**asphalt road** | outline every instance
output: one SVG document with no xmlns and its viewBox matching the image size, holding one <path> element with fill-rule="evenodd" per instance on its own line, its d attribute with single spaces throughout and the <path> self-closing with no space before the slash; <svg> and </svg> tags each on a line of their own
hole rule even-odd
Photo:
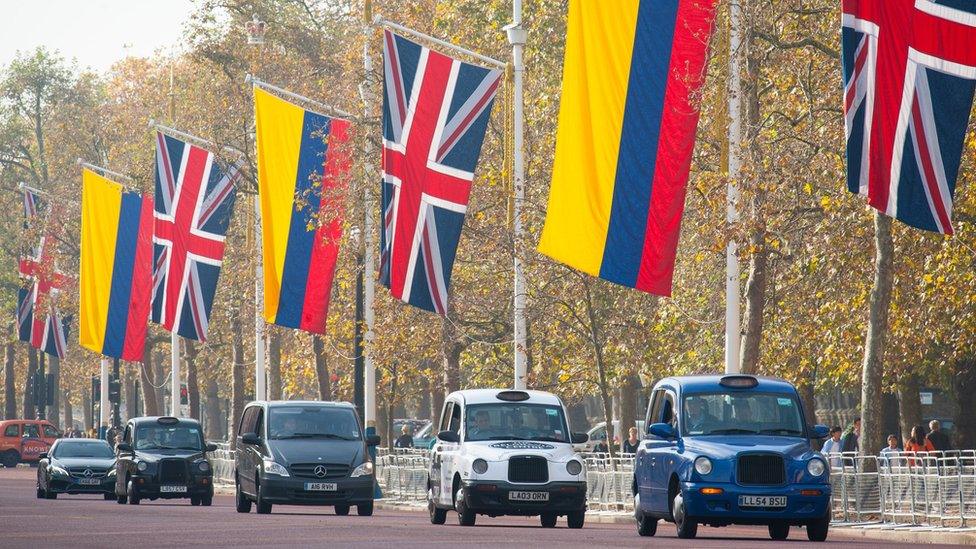
<svg viewBox="0 0 976 549">
<path fill-rule="evenodd" d="M 490 546 L 587 547 L 746 547 L 754 549 L 780 545 L 769 540 L 765 527 L 700 528 L 698 540 L 677 540 L 672 524 L 661 524 L 655 538 L 639 538 L 633 525 L 588 523 L 582 530 L 569 530 L 562 518 L 555 529 L 540 529 L 537 518 L 498 518 L 478 517 L 478 527 L 457 527 L 455 514 L 449 515 L 447 526 L 431 526 L 425 513 L 379 510 L 371 517 L 335 516 L 330 508 L 276 506 L 271 515 L 235 513 L 232 496 L 216 496 L 212 507 L 190 507 L 188 500 L 146 501 L 137 506 L 121 505 L 98 496 L 59 495 L 57 500 L 40 500 L 35 497 L 35 469 L 22 468 L 0 470 L 0 548 L 81 547 L 178 547 L 195 546 L 220 547 L 293 547 L 298 546 L 369 547 Z M 826 545 L 836 547 L 893 546 L 891 542 L 867 542 L 847 537 L 840 531 L 831 533 Z M 804 529 L 793 528 L 790 539 L 795 547 L 808 544 Z"/>
</svg>

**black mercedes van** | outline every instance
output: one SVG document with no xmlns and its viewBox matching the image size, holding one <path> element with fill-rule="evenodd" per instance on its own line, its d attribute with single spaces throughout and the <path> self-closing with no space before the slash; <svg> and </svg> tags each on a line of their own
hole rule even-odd
<svg viewBox="0 0 976 549">
<path fill-rule="evenodd" d="M 259 514 L 270 514 L 273 504 L 333 506 L 337 515 L 347 515 L 354 504 L 360 516 L 372 516 L 375 479 L 373 465 L 366 447 L 379 445 L 379 436 L 366 437 L 354 405 L 343 402 L 297 401 L 255 401 L 247 405 L 239 421 L 235 467 L 236 507 L 239 513 L 249 513 L 253 501 Z"/>
</svg>

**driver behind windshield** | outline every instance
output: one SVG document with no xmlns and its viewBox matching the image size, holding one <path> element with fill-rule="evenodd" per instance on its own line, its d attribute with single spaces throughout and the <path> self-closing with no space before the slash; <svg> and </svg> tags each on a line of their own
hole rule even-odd
<svg viewBox="0 0 976 549">
<path fill-rule="evenodd" d="M 471 426 L 469 421 L 468 432 L 471 437 L 484 440 L 494 435 L 490 425 L 490 418 L 487 411 L 482 410 L 475 413 L 473 426 Z"/>
<path fill-rule="evenodd" d="M 687 429 L 688 431 L 697 433 L 704 432 L 708 426 L 712 425 L 716 420 L 708 410 L 707 403 L 702 398 L 688 398 L 685 405 L 686 409 Z"/>
<path fill-rule="evenodd" d="M 158 429 L 150 428 L 144 430 L 142 435 L 137 442 L 137 449 L 149 449 L 162 447 Z"/>
<path fill-rule="evenodd" d="M 275 438 L 288 437 L 298 434 L 298 423 L 293 415 L 274 414 L 272 416 L 273 420 L 271 426 L 271 436 Z"/>
</svg>

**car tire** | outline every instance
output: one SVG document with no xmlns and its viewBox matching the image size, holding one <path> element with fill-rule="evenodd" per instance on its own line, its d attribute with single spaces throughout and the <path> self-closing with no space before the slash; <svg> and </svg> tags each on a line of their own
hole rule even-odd
<svg viewBox="0 0 976 549">
<path fill-rule="evenodd" d="M 641 512 L 640 511 L 637 520 L 637 530 L 639 535 L 643 537 L 653 537 L 656 533 L 658 523 L 658 519 L 655 517 L 650 517 Z"/>
<path fill-rule="evenodd" d="M 270 514 L 272 510 L 272 504 L 264 500 L 262 493 L 262 489 L 260 483 L 256 483 L 256 512 L 259 514 Z"/>
<path fill-rule="evenodd" d="M 686 510 L 680 490 L 674 497 L 672 507 L 672 513 L 676 527 L 677 533 L 677 537 L 683 539 L 694 539 L 697 534 L 698 523 L 692 518 L 687 516 Z"/>
<path fill-rule="evenodd" d="M 780 541 L 785 540 L 789 537 L 790 528 L 790 524 L 785 522 L 776 522 L 768 525 L 768 529 L 769 535 L 772 540 Z"/>
<path fill-rule="evenodd" d="M 808 540 L 816 542 L 822 542 L 827 539 L 829 530 L 831 516 L 828 512 L 826 516 L 808 524 L 806 528 Z"/>
<path fill-rule="evenodd" d="M 431 524 L 437 525 L 441 525 L 445 524 L 447 515 L 447 510 L 438 508 L 432 500 L 428 500 L 428 508 L 430 520 Z"/>
<path fill-rule="evenodd" d="M 44 497 L 44 492 L 40 487 L 39 481 L 36 490 L 36 495 L 37 499 L 43 499 Z"/>
<path fill-rule="evenodd" d="M 235 477 L 235 493 L 236 511 L 239 513 L 249 513 L 251 509 L 252 503 L 242 491 L 239 481 Z"/>
<path fill-rule="evenodd" d="M 362 504 L 357 505 L 357 514 L 360 516 L 372 516 L 373 514 L 374 505 L 372 501 L 368 503 Z"/>
<path fill-rule="evenodd" d="M 206 496 L 202 496 L 201 499 L 201 505 L 204 506 L 212 506 L 213 497 L 212 495 L 208 495 Z"/>
<path fill-rule="evenodd" d="M 45 499 L 47 499 L 52 500 L 57 499 L 57 493 L 52 491 L 49 486 L 46 486 L 44 492 Z"/>
<path fill-rule="evenodd" d="M 191 496 L 190 498 L 190 502 L 191 506 L 199 506 L 201 502 L 201 501 L 200 497 L 196 496 Z"/>
<path fill-rule="evenodd" d="M 557 516 L 553 513 L 544 513 L 540 515 L 540 523 L 543 528 L 555 528 L 557 520 Z"/>
<path fill-rule="evenodd" d="M 585 509 L 583 510 L 575 511 L 567 513 L 567 524 L 568 528 L 575 529 L 579 529 L 583 528 L 585 521 Z"/>
<path fill-rule="evenodd" d="M 0 455 L 0 462 L 4 467 L 11 468 L 15 467 L 20 461 L 20 457 L 19 453 L 15 450 L 12 449 L 7 451 Z"/>
<path fill-rule="evenodd" d="M 133 481 L 130 479 L 127 483 L 127 497 L 129 505 L 139 505 L 140 501 L 140 498 L 138 494 L 137 489 Z"/>
<path fill-rule="evenodd" d="M 460 526 L 474 526 L 476 522 L 476 513 L 468 508 L 465 502 L 463 488 L 459 488 L 456 493 L 455 498 L 455 509 L 458 514 L 458 522 Z"/>
<path fill-rule="evenodd" d="M 116 495 L 116 500 L 118 504 L 126 504 L 128 499 L 126 495 Z"/>
<path fill-rule="evenodd" d="M 335 514 L 339 516 L 347 516 L 350 511 L 350 505 L 335 505 L 334 510 Z"/>
</svg>

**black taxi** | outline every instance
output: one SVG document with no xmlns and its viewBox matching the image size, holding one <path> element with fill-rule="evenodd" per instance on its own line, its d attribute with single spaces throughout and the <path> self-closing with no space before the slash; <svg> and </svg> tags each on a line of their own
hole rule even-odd
<svg viewBox="0 0 976 549">
<path fill-rule="evenodd" d="M 189 498 L 192 505 L 211 506 L 213 495 L 213 474 L 211 465 L 206 456 L 206 452 L 217 450 L 215 445 L 206 443 L 199 422 L 193 419 L 170 417 L 141 417 L 128 420 L 124 430 L 122 442 L 117 445 L 116 479 L 115 493 L 118 503 L 137 505 L 142 500 Z"/>
</svg>

